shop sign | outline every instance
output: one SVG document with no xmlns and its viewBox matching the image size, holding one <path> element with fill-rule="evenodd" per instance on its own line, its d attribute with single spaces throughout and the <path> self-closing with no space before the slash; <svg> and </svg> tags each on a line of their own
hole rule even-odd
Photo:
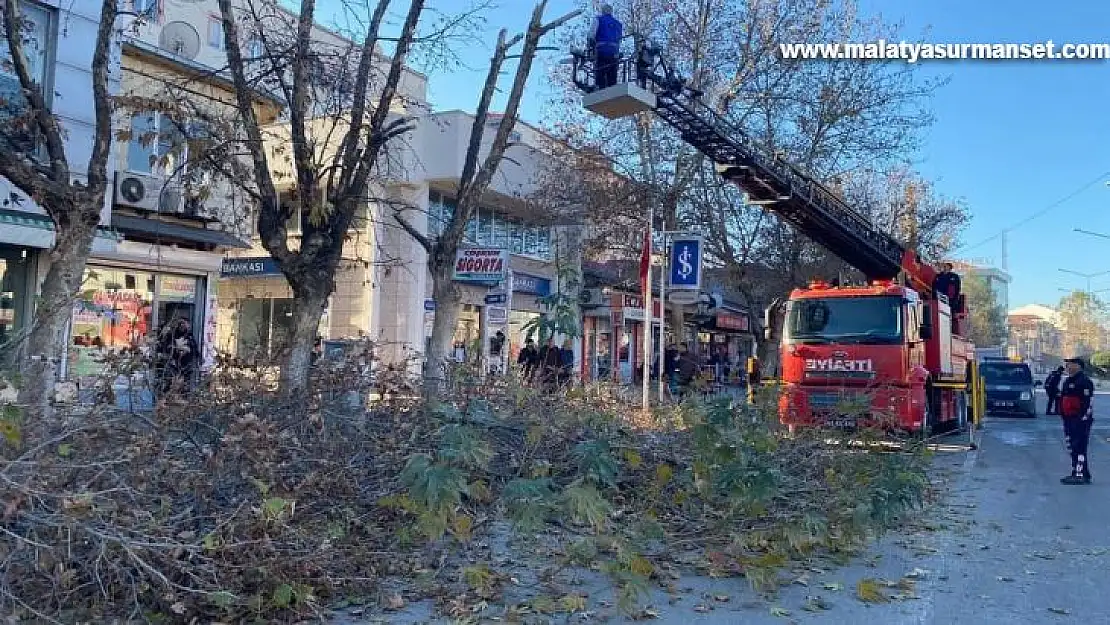
<svg viewBox="0 0 1110 625">
<path fill-rule="evenodd" d="M 508 310 L 504 307 L 499 307 L 491 306 L 487 308 L 487 321 L 492 325 L 503 325 L 507 323 L 508 319 Z"/>
<path fill-rule="evenodd" d="M 749 329 L 749 323 L 746 315 L 718 312 L 716 316 L 716 325 L 718 329 L 727 330 L 734 330 L 746 333 Z"/>
<path fill-rule="evenodd" d="M 275 260 L 271 257 L 253 257 L 251 258 L 226 258 L 222 260 L 221 277 L 243 277 L 277 275 L 282 274 Z"/>
<path fill-rule="evenodd" d="M 184 302 L 194 302 L 196 298 L 196 290 L 197 282 L 196 278 L 189 277 L 161 276 L 159 288 L 159 298 L 163 300 L 170 300 Z"/>
<path fill-rule="evenodd" d="M 513 291 L 528 294 L 533 294 L 541 297 L 545 297 L 549 295 L 551 291 L 551 281 L 545 278 L 524 274 L 514 273 L 513 278 Z"/>
<path fill-rule="evenodd" d="M 642 321 L 644 318 L 643 311 L 644 307 L 643 296 L 624 295 L 623 306 L 625 313 L 625 317 L 630 320 Z M 658 319 L 661 315 L 662 307 L 659 299 L 653 299 L 653 308 L 652 312 L 653 318 Z"/>
<path fill-rule="evenodd" d="M 623 324 L 623 316 L 622 311 L 615 310 L 611 312 L 611 326 L 613 329 L 620 328 Z"/>
<path fill-rule="evenodd" d="M 504 281 L 508 262 L 508 252 L 502 249 L 492 248 L 466 248 L 457 251 L 454 272 L 454 280 L 462 282 L 492 283 Z"/>
<path fill-rule="evenodd" d="M 694 235 L 673 236 L 670 243 L 669 266 L 669 289 L 677 291 L 701 291 L 702 263 L 702 237 Z"/>
</svg>

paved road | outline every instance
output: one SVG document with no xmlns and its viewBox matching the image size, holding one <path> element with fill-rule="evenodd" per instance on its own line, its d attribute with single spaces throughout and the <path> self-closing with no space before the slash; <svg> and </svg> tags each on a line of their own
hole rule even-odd
<svg viewBox="0 0 1110 625">
<path fill-rule="evenodd" d="M 858 563 L 842 568 L 817 564 L 812 570 L 798 572 L 806 583 L 788 585 L 772 600 L 762 600 L 751 592 L 743 579 L 682 578 L 676 585 L 683 590 L 677 598 L 657 591 L 651 600 L 659 613 L 656 622 L 724 624 L 818 623 L 824 625 L 942 625 L 972 623 L 1038 624 L 1047 623 L 1110 623 L 1110 394 L 1096 397 L 1096 420 L 1090 451 L 1094 484 L 1087 486 L 1063 486 L 1058 481 L 1070 469 L 1058 417 L 990 418 L 982 429 L 979 450 L 938 453 L 935 479 L 949 488 L 947 500 L 902 533 L 885 537 Z M 890 603 L 874 605 L 860 602 L 853 591 L 861 579 L 897 580 L 910 574 L 915 588 Z M 591 595 L 592 621 L 627 622 L 602 602 L 613 597 L 605 582 L 583 579 L 578 590 Z M 383 616 L 385 622 L 434 622 L 425 608 Z M 812 610 L 815 595 L 827 609 Z M 361 618 L 342 622 L 363 623 Z"/>
</svg>

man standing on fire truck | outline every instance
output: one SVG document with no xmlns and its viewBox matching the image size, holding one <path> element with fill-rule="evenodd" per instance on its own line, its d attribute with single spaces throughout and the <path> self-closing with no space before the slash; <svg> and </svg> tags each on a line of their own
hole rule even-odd
<svg viewBox="0 0 1110 625">
<path fill-rule="evenodd" d="M 1093 419 L 1092 403 L 1094 391 L 1093 382 L 1083 373 L 1083 361 L 1078 358 L 1065 359 L 1067 377 L 1062 381 L 1059 402 L 1059 412 L 1062 418 L 1066 438 L 1072 461 L 1072 471 L 1070 475 L 1062 479 L 1061 483 L 1071 485 L 1088 484 L 1092 481 L 1089 469 L 1088 445 Z"/>
</svg>

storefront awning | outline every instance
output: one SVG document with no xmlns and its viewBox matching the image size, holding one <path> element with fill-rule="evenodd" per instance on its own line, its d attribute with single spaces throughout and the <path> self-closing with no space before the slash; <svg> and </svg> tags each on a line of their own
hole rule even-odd
<svg viewBox="0 0 1110 625">
<path fill-rule="evenodd" d="M 144 238 L 157 238 L 160 243 L 182 242 L 224 248 L 250 249 L 250 245 L 229 233 L 221 231 L 146 218 L 124 215 L 112 215 L 112 226 L 125 234 L 130 233 L 140 235 Z"/>
<path fill-rule="evenodd" d="M 53 246 L 55 238 L 53 223 L 49 217 L 42 214 L 10 209 L 0 209 L 0 243 L 47 249 Z M 103 252 L 114 248 L 119 239 L 117 234 L 106 228 L 101 227 L 97 229 L 93 247 L 93 252 Z"/>
</svg>

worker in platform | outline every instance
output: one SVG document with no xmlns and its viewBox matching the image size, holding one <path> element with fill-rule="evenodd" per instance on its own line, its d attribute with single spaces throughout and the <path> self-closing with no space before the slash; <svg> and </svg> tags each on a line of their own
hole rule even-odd
<svg viewBox="0 0 1110 625">
<path fill-rule="evenodd" d="M 1064 484 L 1073 485 L 1088 484 L 1092 481 L 1089 469 L 1088 446 L 1093 419 L 1093 410 L 1092 403 L 1094 392 L 1093 382 L 1083 373 L 1083 361 L 1078 358 L 1065 359 L 1066 375 L 1062 383 L 1059 404 L 1059 411 L 1062 418 L 1067 444 L 1071 455 L 1072 473 L 1060 481 Z"/>
<path fill-rule="evenodd" d="M 595 67 L 595 84 L 597 89 L 602 89 L 615 85 L 617 81 L 621 39 L 623 38 L 623 27 L 620 21 L 613 17 L 611 5 L 606 4 L 601 7 L 600 13 L 595 19 L 591 29 L 588 42 L 590 50 L 594 53 Z"/>
</svg>

